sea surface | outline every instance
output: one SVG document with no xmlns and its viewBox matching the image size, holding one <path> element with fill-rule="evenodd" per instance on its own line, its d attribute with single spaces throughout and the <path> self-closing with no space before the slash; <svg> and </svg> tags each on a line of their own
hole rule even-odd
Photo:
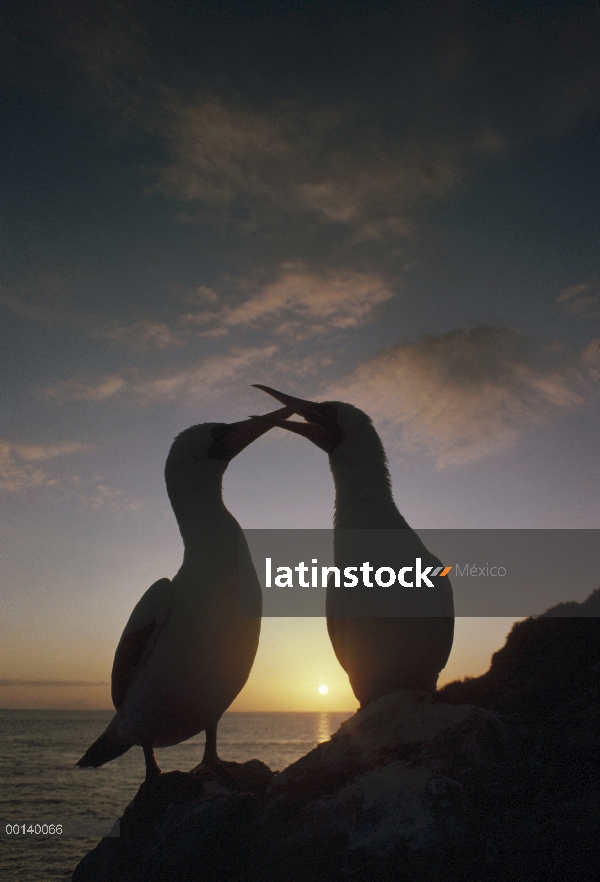
<svg viewBox="0 0 600 882">
<path fill-rule="evenodd" d="M 112 716 L 111 711 L 0 710 L 0 818 L 3 834 L 6 822 L 33 824 L 57 824 L 80 819 L 118 819 L 144 779 L 144 762 L 141 748 L 135 747 L 121 757 L 96 770 L 80 770 L 74 764 L 103 730 Z M 274 770 L 281 770 L 330 737 L 351 713 L 226 713 L 219 724 L 218 754 L 224 759 L 241 762 L 257 757 Z M 4 882 L 44 882 L 51 880 L 70 880 L 75 866 L 98 843 L 99 837 L 85 838 L 13 834 L 0 836 L 0 879 Z M 201 761 L 204 739 L 202 734 L 179 745 L 155 751 L 162 771 L 189 770 Z"/>
</svg>

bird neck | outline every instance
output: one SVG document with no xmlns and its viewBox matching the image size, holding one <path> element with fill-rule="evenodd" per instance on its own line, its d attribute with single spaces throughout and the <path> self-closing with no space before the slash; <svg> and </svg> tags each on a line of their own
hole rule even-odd
<svg viewBox="0 0 600 882">
<path fill-rule="evenodd" d="M 228 529 L 233 525 L 237 526 L 237 522 L 226 508 L 223 501 L 221 483 L 217 484 L 205 485 L 199 483 L 181 488 L 181 492 L 174 491 L 169 493 L 173 509 L 185 547 L 186 555 L 193 553 L 194 549 L 205 547 L 212 538 L 226 534 Z"/>
<path fill-rule="evenodd" d="M 330 465 L 333 475 L 336 492 L 334 520 L 334 529 L 406 529 L 408 524 L 399 512 L 392 495 L 391 480 L 382 444 L 374 432 L 375 438 L 363 439 L 359 447 L 344 443 L 330 455 Z"/>
</svg>

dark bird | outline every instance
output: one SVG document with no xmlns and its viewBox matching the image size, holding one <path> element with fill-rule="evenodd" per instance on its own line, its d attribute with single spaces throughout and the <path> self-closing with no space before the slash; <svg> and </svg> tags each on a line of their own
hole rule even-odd
<svg viewBox="0 0 600 882">
<path fill-rule="evenodd" d="M 381 562 L 397 571 L 420 558 L 423 568 L 443 569 L 441 562 L 428 550 L 400 513 L 392 497 L 391 482 L 384 448 L 370 418 L 358 408 L 343 402 L 312 402 L 290 396 L 263 385 L 256 385 L 304 418 L 305 422 L 288 421 L 286 417 L 256 417 L 308 438 L 328 454 L 336 491 L 334 522 L 334 562 L 342 572 L 346 564 L 367 561 L 375 548 Z M 330 579 L 327 590 L 327 627 L 336 656 L 349 677 L 353 691 L 362 706 L 398 689 L 434 691 L 440 672 L 446 665 L 453 644 L 454 616 L 452 589 L 448 577 L 432 577 L 433 586 L 419 597 L 416 592 L 405 593 L 406 603 L 401 615 L 351 615 L 354 593 Z"/>
<path fill-rule="evenodd" d="M 250 673 L 259 642 L 262 601 L 261 589 L 239 524 L 225 507 L 222 497 L 222 479 L 230 460 L 271 427 L 269 423 L 249 420 L 231 424 L 209 423 L 191 426 L 176 437 L 164 466 L 167 491 L 184 543 L 183 565 L 173 579 L 163 578 L 153 584 L 136 604 L 117 646 L 112 673 L 112 700 L 117 711 L 104 733 L 93 743 L 77 764 L 81 768 L 98 767 L 141 744 L 146 762 L 146 781 L 160 774 L 153 748 L 175 745 L 205 730 L 206 742 L 203 763 L 216 768 L 221 764 L 216 751 L 216 730 L 220 718 L 244 686 Z M 259 616 L 241 616 L 239 609 L 239 583 L 240 561 L 251 578 L 245 589 Z M 271 416 L 284 418 L 293 412 L 283 407 Z"/>
</svg>

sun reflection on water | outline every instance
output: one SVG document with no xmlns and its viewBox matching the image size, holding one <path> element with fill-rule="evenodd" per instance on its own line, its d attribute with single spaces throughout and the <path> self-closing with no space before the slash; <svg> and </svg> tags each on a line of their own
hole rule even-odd
<svg viewBox="0 0 600 882">
<path fill-rule="evenodd" d="M 330 726 L 330 714 L 327 712 L 320 712 L 316 721 L 316 739 L 319 744 L 329 740 L 331 735 Z"/>
</svg>

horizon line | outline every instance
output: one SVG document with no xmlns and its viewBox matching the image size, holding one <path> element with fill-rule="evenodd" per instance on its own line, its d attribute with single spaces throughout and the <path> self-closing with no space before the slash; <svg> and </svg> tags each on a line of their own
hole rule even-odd
<svg viewBox="0 0 600 882">
<path fill-rule="evenodd" d="M 0 687 L 23 686 L 32 686 L 36 687 L 53 686 L 79 687 L 102 686 L 110 686 L 110 681 L 88 681 L 66 680 L 33 680 L 11 679 L 0 679 Z"/>
</svg>

